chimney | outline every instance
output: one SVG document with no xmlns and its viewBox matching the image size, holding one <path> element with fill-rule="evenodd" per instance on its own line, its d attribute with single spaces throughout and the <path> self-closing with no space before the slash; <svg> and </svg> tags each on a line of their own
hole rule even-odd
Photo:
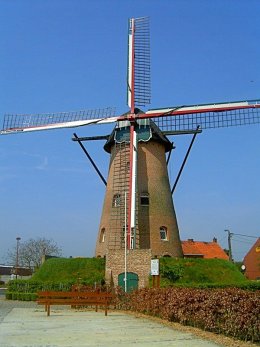
<svg viewBox="0 0 260 347">
<path fill-rule="evenodd" d="M 217 238 L 215 236 L 213 239 L 214 244 L 215 243 L 217 243 Z"/>
</svg>

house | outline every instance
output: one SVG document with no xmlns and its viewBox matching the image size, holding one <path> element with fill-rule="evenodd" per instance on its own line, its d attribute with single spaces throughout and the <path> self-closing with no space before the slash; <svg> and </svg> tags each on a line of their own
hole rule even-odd
<svg viewBox="0 0 260 347">
<path fill-rule="evenodd" d="M 17 278 L 27 278 L 31 277 L 32 273 L 32 271 L 31 269 L 19 266 L 16 270 L 16 268 L 14 265 L 0 265 L 0 276 L 2 281 L 6 282 L 11 279 L 14 279 L 15 277 L 16 272 L 17 270 Z"/>
<path fill-rule="evenodd" d="M 244 263 L 245 269 L 245 274 L 248 279 L 253 280 L 260 280 L 260 238 L 258 238 L 254 245 L 252 247 L 249 251 L 244 258 L 243 265 Z"/>
<path fill-rule="evenodd" d="M 215 239 L 214 237 L 212 242 L 194 241 L 193 239 L 189 239 L 186 241 L 182 241 L 182 247 L 183 253 L 185 258 L 202 258 L 207 259 L 214 258 L 228 260 L 228 256 L 218 243 L 216 237 Z"/>
</svg>

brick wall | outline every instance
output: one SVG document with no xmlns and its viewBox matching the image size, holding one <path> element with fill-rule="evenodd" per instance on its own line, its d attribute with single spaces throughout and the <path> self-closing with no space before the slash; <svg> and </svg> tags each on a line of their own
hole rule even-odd
<svg viewBox="0 0 260 347">
<path fill-rule="evenodd" d="M 152 255 L 150 249 L 139 249 L 135 250 L 128 250 L 126 260 L 127 258 L 127 272 L 131 272 L 136 273 L 139 277 L 139 288 L 147 287 L 149 282 L 149 277 L 151 265 L 151 259 Z M 125 250 L 116 250 L 114 251 L 108 251 L 106 258 L 106 280 L 109 285 L 112 279 L 114 286 L 118 286 L 118 275 L 125 272 Z"/>
</svg>

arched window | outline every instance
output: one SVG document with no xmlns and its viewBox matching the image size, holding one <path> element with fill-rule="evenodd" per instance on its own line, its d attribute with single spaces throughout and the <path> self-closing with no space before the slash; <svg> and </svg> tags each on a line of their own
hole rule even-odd
<svg viewBox="0 0 260 347">
<path fill-rule="evenodd" d="M 161 226 L 160 229 L 160 238 L 162 241 L 166 241 L 168 240 L 167 235 L 167 228 L 165 226 Z"/>
<path fill-rule="evenodd" d="M 102 228 L 100 234 L 100 243 L 104 243 L 105 241 L 105 228 Z"/>
<path fill-rule="evenodd" d="M 140 201 L 141 205 L 145 206 L 149 206 L 149 193 L 147 192 L 142 192 L 140 195 Z"/>
<path fill-rule="evenodd" d="M 119 207 L 121 202 L 121 195 L 119 194 L 115 194 L 113 197 L 113 201 L 112 206 L 115 207 Z"/>
</svg>

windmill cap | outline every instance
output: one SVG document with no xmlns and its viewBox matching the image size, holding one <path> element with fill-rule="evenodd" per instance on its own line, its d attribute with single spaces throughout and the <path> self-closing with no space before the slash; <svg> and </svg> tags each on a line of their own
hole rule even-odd
<svg viewBox="0 0 260 347">
<path fill-rule="evenodd" d="M 173 147 L 172 143 L 168 139 L 161 131 L 153 121 L 149 119 L 136 119 L 136 130 L 138 142 L 142 142 L 155 141 L 163 144 L 165 148 L 165 152 L 170 151 Z M 121 143 L 127 142 L 128 144 L 130 141 L 130 133 L 129 129 L 130 125 L 130 121 L 125 120 L 123 121 L 119 121 L 117 125 L 113 130 L 104 146 L 105 152 L 111 153 L 111 148 L 116 142 Z"/>
</svg>

